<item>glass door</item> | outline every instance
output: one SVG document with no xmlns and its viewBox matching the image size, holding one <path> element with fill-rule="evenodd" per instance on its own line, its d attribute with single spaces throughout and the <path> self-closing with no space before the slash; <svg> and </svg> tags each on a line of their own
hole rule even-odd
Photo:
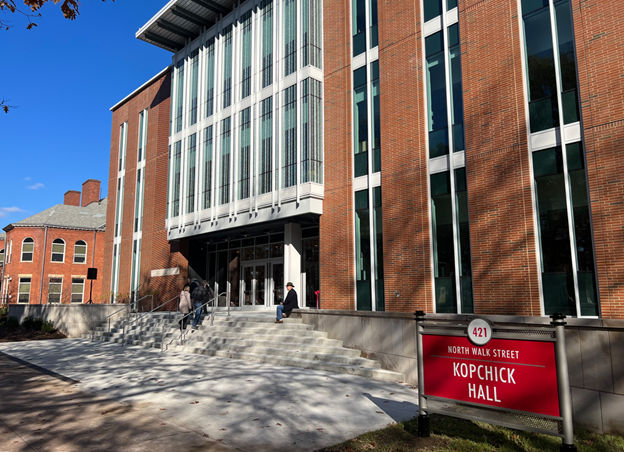
<svg viewBox="0 0 624 452">
<path fill-rule="evenodd" d="M 264 306 L 265 302 L 266 272 L 266 264 L 262 263 L 263 264 L 245 264 L 242 268 L 241 297 L 244 306 Z"/>
<path fill-rule="evenodd" d="M 271 272 L 270 281 L 271 289 L 273 293 L 272 297 L 272 305 L 278 305 L 284 298 L 284 266 L 282 262 L 277 262 L 271 264 Z"/>
</svg>

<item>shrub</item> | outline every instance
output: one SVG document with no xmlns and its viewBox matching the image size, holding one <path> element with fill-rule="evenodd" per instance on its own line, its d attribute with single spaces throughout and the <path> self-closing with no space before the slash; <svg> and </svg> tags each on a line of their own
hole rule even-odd
<svg viewBox="0 0 624 452">
<path fill-rule="evenodd" d="M 22 321 L 22 326 L 23 328 L 35 331 L 40 331 L 42 328 L 43 324 L 43 320 L 39 318 L 27 317 Z"/>
<path fill-rule="evenodd" d="M 52 321 L 44 321 L 41 327 L 41 331 L 45 333 L 53 333 L 57 331 Z"/>
<path fill-rule="evenodd" d="M 5 325 L 7 329 L 17 329 L 19 326 L 19 322 L 17 318 L 15 317 L 8 317 L 6 320 Z"/>
</svg>

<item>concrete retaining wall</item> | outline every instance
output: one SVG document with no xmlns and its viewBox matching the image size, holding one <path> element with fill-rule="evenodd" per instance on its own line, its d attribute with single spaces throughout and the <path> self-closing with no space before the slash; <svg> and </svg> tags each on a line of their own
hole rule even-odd
<svg viewBox="0 0 624 452">
<path fill-rule="evenodd" d="M 123 316 L 128 310 L 129 305 L 111 304 L 81 304 L 71 305 L 67 304 L 51 305 L 24 305 L 10 304 L 8 316 L 17 318 L 20 323 L 27 317 L 39 318 L 45 321 L 52 321 L 55 327 L 60 331 L 69 337 L 80 337 L 103 322 L 110 316 L 111 322 L 117 318 Z"/>
<path fill-rule="evenodd" d="M 570 318 L 566 327 L 566 344 L 575 424 L 591 431 L 624 434 L 624 354 L 624 320 L 580 319 Z M 312 324 L 316 329 L 328 332 L 329 337 L 343 341 L 345 346 L 362 350 L 365 356 L 378 359 L 384 368 L 404 373 L 407 383 L 417 384 L 416 325 L 413 314 L 318 310 L 301 310 L 295 315 L 300 315 L 305 323 Z M 494 323 L 501 322 L 528 325 L 548 325 L 551 319 L 542 317 L 494 316 L 480 316 L 490 320 Z M 448 316 L 427 314 L 428 318 L 448 318 Z"/>
</svg>

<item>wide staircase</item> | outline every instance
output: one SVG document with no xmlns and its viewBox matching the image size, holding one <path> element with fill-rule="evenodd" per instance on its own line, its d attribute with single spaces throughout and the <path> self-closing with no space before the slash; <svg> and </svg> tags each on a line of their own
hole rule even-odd
<svg viewBox="0 0 624 452">
<path fill-rule="evenodd" d="M 309 325 L 296 318 L 284 319 L 283 323 L 275 323 L 273 312 L 233 312 L 228 316 L 226 312 L 216 312 L 213 318 L 208 314 L 196 331 L 189 327 L 181 332 L 178 325 L 179 313 L 165 313 L 133 314 L 112 324 L 109 331 L 107 326 L 100 327 L 92 333 L 94 339 L 147 347 L 159 348 L 164 352 L 188 353 L 320 370 L 337 373 L 357 375 L 378 380 L 396 382 L 404 380 L 402 374 L 382 368 L 378 361 L 361 357 L 361 350 L 343 347 L 342 341 L 328 338 L 326 332 L 316 331 Z"/>
</svg>

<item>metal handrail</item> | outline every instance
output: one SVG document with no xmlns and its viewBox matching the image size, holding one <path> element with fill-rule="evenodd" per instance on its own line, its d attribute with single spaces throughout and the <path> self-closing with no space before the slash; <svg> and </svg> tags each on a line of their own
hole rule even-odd
<svg viewBox="0 0 624 452">
<path fill-rule="evenodd" d="M 152 306 L 153 304 L 154 295 L 152 294 L 148 294 L 133 301 L 134 309 L 136 313 L 138 309 L 138 303 L 142 300 L 148 297 L 151 297 L 152 301 Z"/>
<path fill-rule="evenodd" d="M 120 312 L 124 310 L 129 308 L 129 305 L 124 305 L 123 307 L 115 311 L 111 314 L 106 317 L 105 317 L 104 321 L 108 323 L 107 333 L 110 333 L 110 325 L 111 317 Z M 94 341 L 95 328 L 95 325 L 91 330 L 91 341 Z"/>
<path fill-rule="evenodd" d="M 179 298 L 179 295 L 176 295 L 175 297 L 162 303 L 158 306 L 154 308 L 150 311 L 142 315 L 135 318 L 130 323 L 124 322 L 124 326 L 122 336 L 122 345 L 125 345 L 125 337 L 126 329 L 133 324 L 159 309 L 163 306 Z M 141 328 L 140 335 L 142 335 L 142 326 Z"/>
<path fill-rule="evenodd" d="M 215 296 L 210 300 L 204 303 L 198 307 L 194 307 L 194 313 L 206 306 L 212 303 L 213 308 L 210 315 L 211 319 L 210 324 L 212 327 L 214 323 L 214 317 L 217 307 L 219 297 L 226 294 L 226 292 L 222 292 L 222 293 Z M 169 345 L 175 341 L 180 339 L 180 345 L 184 345 L 184 339 L 188 332 L 188 330 L 181 329 L 180 335 L 174 338 L 166 344 L 161 340 L 161 352 L 167 350 Z M 163 339 L 164 337 L 164 324 L 163 326 Z"/>
</svg>

